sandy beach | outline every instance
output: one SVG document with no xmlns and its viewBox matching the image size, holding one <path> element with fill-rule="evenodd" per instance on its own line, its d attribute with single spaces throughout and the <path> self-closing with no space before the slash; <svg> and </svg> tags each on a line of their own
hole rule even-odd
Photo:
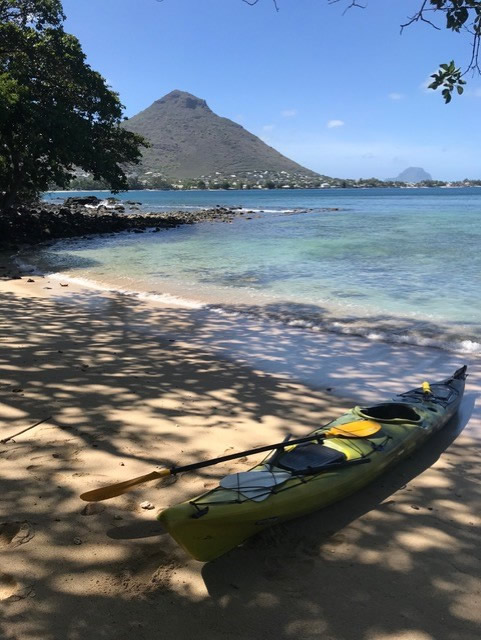
<svg viewBox="0 0 481 640">
<path fill-rule="evenodd" d="M 478 397 L 481 387 L 481 364 L 479 359 L 408 345 L 391 345 L 244 320 L 211 311 L 143 301 L 118 294 L 83 289 L 67 281 L 34 276 L 0 282 L 0 441 L 43 419 L 44 423 L 0 445 L 0 636 L 6 640 L 149 640 L 154 638 L 330 640 L 479 640 L 481 619 L 480 484 L 481 415 Z M 79 498 L 81 492 L 140 475 L 166 464 L 182 464 L 306 433 L 355 404 L 384 399 L 426 380 L 444 378 L 465 362 L 470 369 L 461 413 L 425 447 L 364 490 L 321 512 L 271 529 L 214 562 L 205 565 L 189 558 L 154 520 L 157 511 L 215 485 L 218 477 L 253 466 L 256 458 L 228 463 L 141 487 L 125 495 L 88 508 Z M 151 502 L 152 509 L 140 508 L 143 501 Z"/>
</svg>

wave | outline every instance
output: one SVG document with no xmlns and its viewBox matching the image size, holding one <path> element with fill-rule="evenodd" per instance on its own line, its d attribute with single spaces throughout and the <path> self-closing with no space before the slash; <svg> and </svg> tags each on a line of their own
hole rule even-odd
<svg viewBox="0 0 481 640">
<path fill-rule="evenodd" d="M 400 332 L 394 316 L 392 320 L 392 325 L 376 326 L 369 325 L 369 317 L 345 320 L 339 320 L 333 316 L 324 318 L 319 314 L 312 314 L 312 317 L 299 317 L 296 313 L 295 309 L 289 310 L 286 304 L 281 312 L 277 312 L 258 306 L 249 309 L 241 310 L 221 305 L 209 305 L 209 309 L 214 309 L 222 313 L 235 313 L 254 318 L 272 321 L 296 328 L 305 329 L 316 332 L 332 333 L 354 337 L 359 337 L 372 341 L 435 348 L 451 352 L 475 355 L 481 354 L 481 342 L 473 338 L 465 338 L 454 333 L 447 329 L 440 327 L 435 335 L 416 330 Z"/>
<path fill-rule="evenodd" d="M 65 281 L 102 292 L 116 293 L 146 301 L 151 301 L 193 309 L 203 309 L 234 318 L 242 317 L 271 322 L 309 331 L 333 333 L 353 337 L 359 337 L 372 341 L 435 348 L 451 352 L 474 355 L 481 354 L 481 342 L 473 338 L 462 337 L 445 328 L 439 327 L 440 330 L 422 333 L 422 330 L 400 331 L 396 318 L 392 318 L 392 324 L 387 323 L 377 326 L 369 325 L 369 318 L 342 320 L 335 317 L 323 317 L 319 314 L 313 314 L 309 317 L 299 317 L 295 308 L 283 303 L 281 311 L 275 311 L 263 305 L 247 306 L 241 308 L 226 304 L 214 304 L 191 299 L 169 293 L 162 293 L 139 291 L 106 284 L 88 278 L 71 276 L 58 272 L 45 274 L 50 278 Z M 25 265 L 31 269 L 33 265 Z"/>
<path fill-rule="evenodd" d="M 289 209 L 275 208 L 277 209 L 269 208 L 271 209 L 265 208 L 240 208 L 236 210 L 244 213 L 303 213 L 307 212 L 307 209 Z"/>
<path fill-rule="evenodd" d="M 206 305 L 203 303 L 173 295 L 168 293 L 161 293 L 161 294 L 136 291 L 119 287 L 115 287 L 92 280 L 87 278 L 70 276 L 60 273 L 55 272 L 46 274 L 50 278 L 64 281 L 84 287 L 104 292 L 119 293 L 128 296 L 137 298 L 141 300 L 147 300 L 161 302 L 167 304 L 174 304 L 178 306 L 196 309 L 204 308 Z"/>
<path fill-rule="evenodd" d="M 203 206 L 197 205 L 187 205 L 181 204 L 177 205 L 158 205 L 147 203 L 142 203 L 142 206 L 149 210 L 154 210 L 160 209 L 172 211 L 178 211 L 182 210 L 183 211 L 188 209 L 191 210 L 202 210 L 210 207 L 206 206 L 208 205 Z"/>
</svg>

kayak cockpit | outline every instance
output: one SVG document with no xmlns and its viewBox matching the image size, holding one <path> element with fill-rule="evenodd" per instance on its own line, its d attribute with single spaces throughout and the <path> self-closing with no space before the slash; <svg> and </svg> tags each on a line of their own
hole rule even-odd
<svg viewBox="0 0 481 640">
<path fill-rule="evenodd" d="M 305 445 L 300 445 L 291 450 L 284 453 L 277 458 L 275 465 L 295 475 L 307 475 L 314 474 L 323 470 L 327 467 L 334 464 L 338 464 L 347 460 L 347 456 L 340 451 L 329 447 L 317 444 L 309 444 Z"/>
<path fill-rule="evenodd" d="M 366 408 L 356 408 L 356 413 L 363 417 L 376 420 L 380 422 L 388 422 L 399 421 L 413 423 L 420 423 L 422 418 L 412 407 L 404 403 L 386 403 Z"/>
</svg>

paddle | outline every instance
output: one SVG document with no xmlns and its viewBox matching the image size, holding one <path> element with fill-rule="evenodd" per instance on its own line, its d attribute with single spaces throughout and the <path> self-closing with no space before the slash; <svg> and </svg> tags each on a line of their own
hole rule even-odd
<svg viewBox="0 0 481 640">
<path fill-rule="evenodd" d="M 301 438 L 263 446 L 183 466 L 161 469 L 139 477 L 86 492 L 80 495 L 81 500 L 93 502 L 105 500 L 121 495 L 133 487 L 147 482 L 183 472 L 194 470 L 242 457 L 275 449 L 281 449 L 294 445 L 309 442 L 320 442 L 326 438 L 331 437 L 361 438 L 370 436 L 378 432 L 381 428 L 380 424 L 370 420 L 361 420 L 330 428 L 325 432 Z"/>
</svg>

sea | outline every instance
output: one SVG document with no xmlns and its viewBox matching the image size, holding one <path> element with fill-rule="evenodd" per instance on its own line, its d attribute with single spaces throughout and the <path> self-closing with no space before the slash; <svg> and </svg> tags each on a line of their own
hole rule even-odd
<svg viewBox="0 0 481 640">
<path fill-rule="evenodd" d="M 230 222 L 205 222 L 152 233 L 115 235 L 58 241 L 28 252 L 28 261 L 46 273 L 99 288 L 147 298 L 235 314 L 238 323 L 244 317 L 261 317 L 307 330 L 363 336 L 370 340 L 430 346 L 449 351 L 481 355 L 481 188 L 449 188 L 355 189 L 184 191 L 138 191 L 121 194 L 115 197 L 139 202 L 142 210 L 155 212 L 173 210 L 193 211 L 217 205 L 239 207 L 239 214 Z M 47 193 L 44 198 L 52 203 L 86 192 Z M 87 192 L 105 198 L 106 192 Z"/>
</svg>

